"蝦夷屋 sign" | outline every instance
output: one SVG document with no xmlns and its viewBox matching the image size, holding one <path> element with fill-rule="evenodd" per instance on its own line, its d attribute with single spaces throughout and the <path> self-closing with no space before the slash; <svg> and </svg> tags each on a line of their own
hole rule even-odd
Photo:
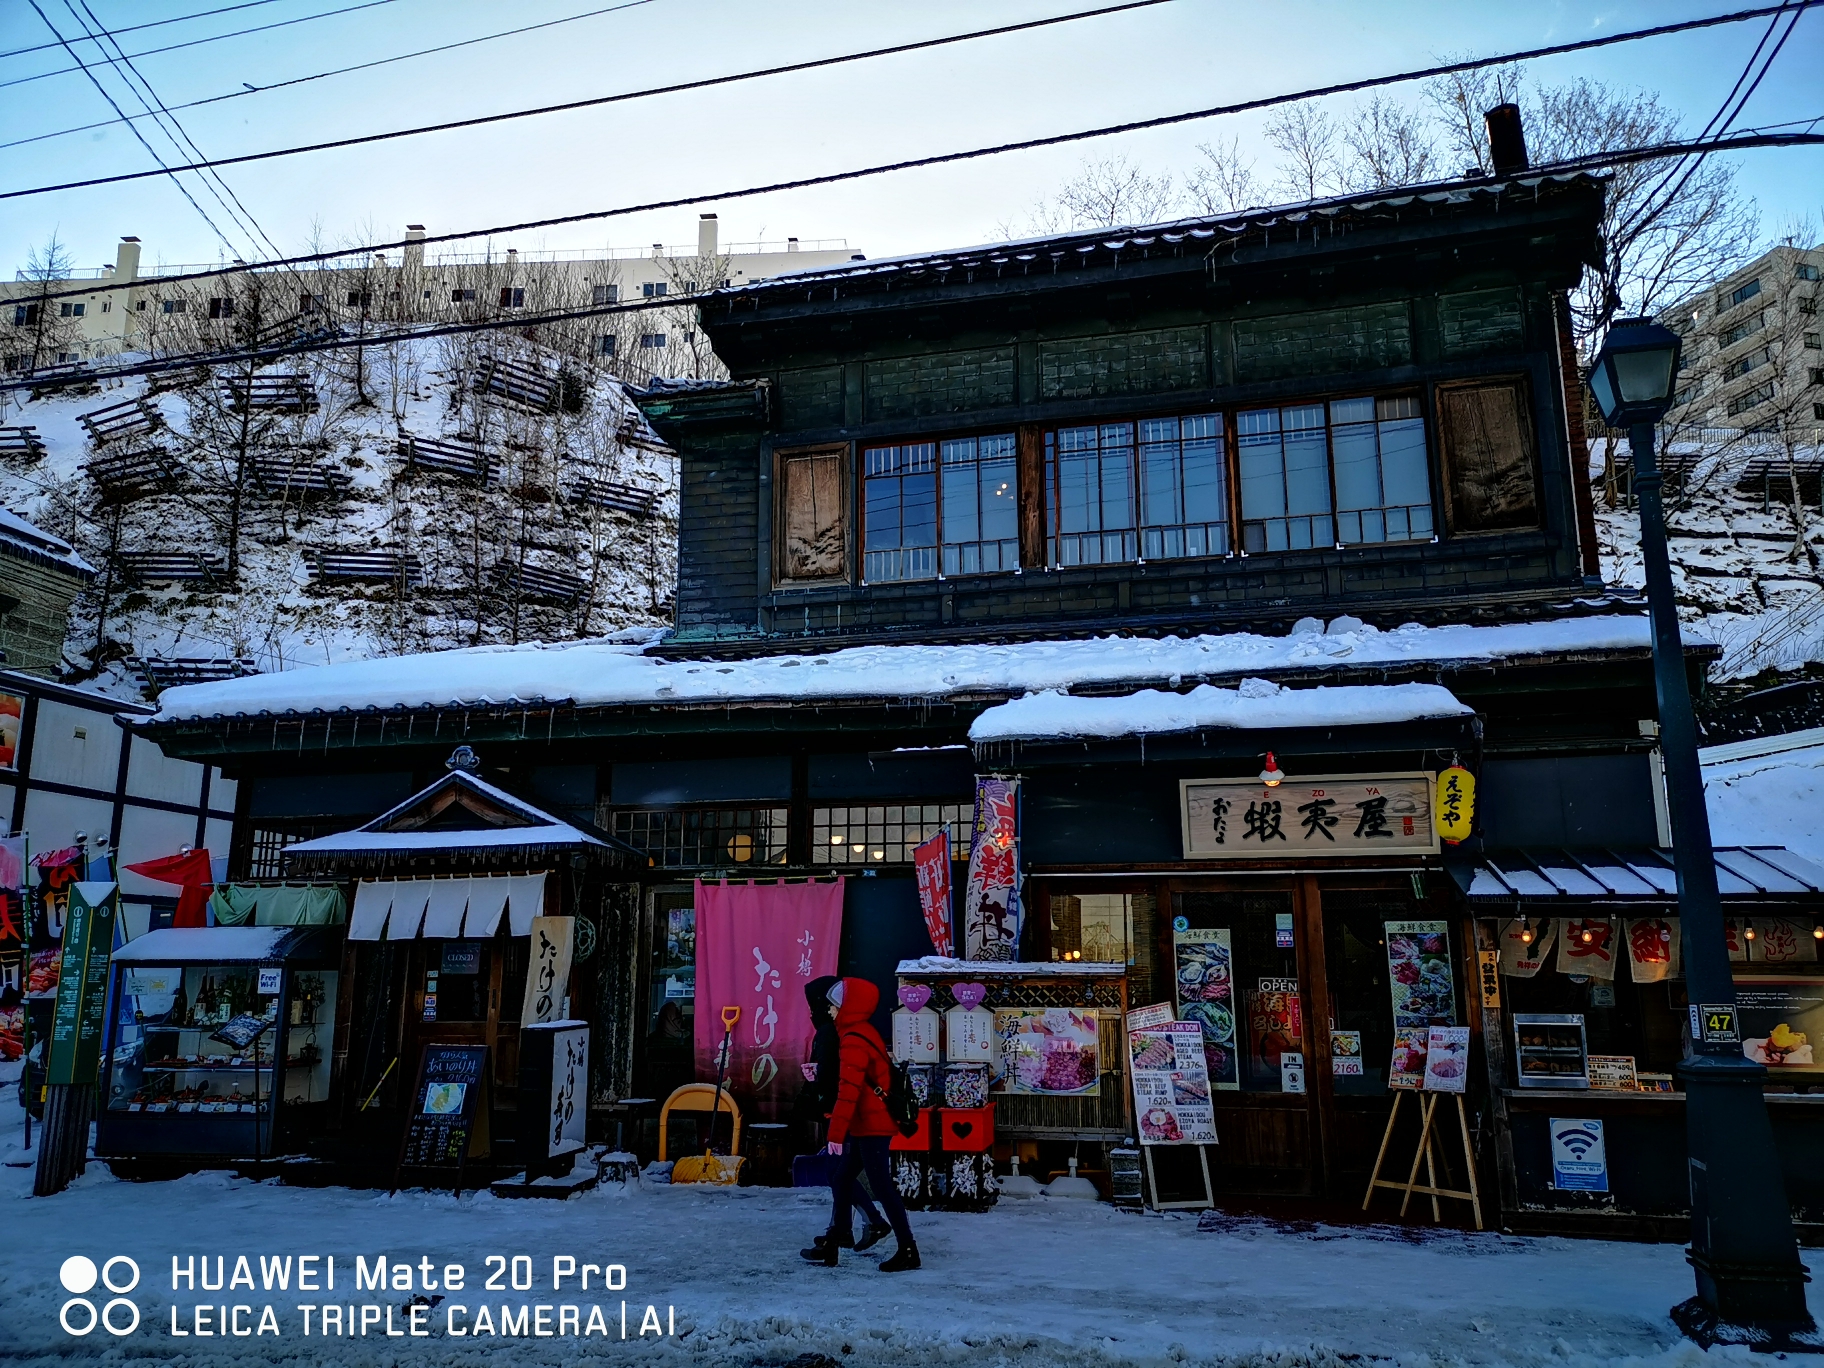
<svg viewBox="0 0 1824 1368">
<path fill-rule="evenodd" d="M 1191 860 L 1260 859 L 1280 855 L 1317 858 L 1371 854 L 1428 854 L 1437 852 L 1440 839 L 1433 820 L 1433 780 L 1429 772 L 1378 776 L 1327 776 L 1283 781 L 1270 786 L 1258 781 L 1180 780 L 1183 856 Z"/>
</svg>

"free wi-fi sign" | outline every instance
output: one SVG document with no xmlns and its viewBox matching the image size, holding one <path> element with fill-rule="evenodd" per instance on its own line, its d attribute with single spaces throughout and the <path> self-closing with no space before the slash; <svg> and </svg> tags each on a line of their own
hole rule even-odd
<svg viewBox="0 0 1824 1368">
<path fill-rule="evenodd" d="M 1596 1120 L 1571 1119 L 1552 1119 L 1549 1123 L 1554 1188 L 1560 1190 L 1607 1192 L 1609 1188 L 1602 1121 Z"/>
</svg>

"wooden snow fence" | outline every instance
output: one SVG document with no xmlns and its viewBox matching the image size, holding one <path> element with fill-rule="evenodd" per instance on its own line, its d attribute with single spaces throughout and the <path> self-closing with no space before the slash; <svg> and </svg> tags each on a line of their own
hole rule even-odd
<svg viewBox="0 0 1824 1368">
<path fill-rule="evenodd" d="M 163 415 L 147 398 L 135 397 L 79 415 L 79 420 L 87 431 L 92 445 L 98 448 L 121 441 L 150 434 L 165 425 Z"/>
<path fill-rule="evenodd" d="M 497 355 L 482 356 L 474 376 L 473 389 L 477 392 L 490 394 L 537 412 L 551 412 L 557 407 L 562 396 L 561 377 L 536 365 Z"/>
<path fill-rule="evenodd" d="M 586 590 L 587 581 L 570 572 L 502 561 L 495 568 L 495 576 L 507 591 L 524 601 L 567 607 L 573 606 Z"/>
<path fill-rule="evenodd" d="M 282 414 L 306 414 L 318 412 L 319 404 L 314 385 L 307 375 L 285 373 L 269 375 L 241 375 L 224 377 L 222 383 L 229 405 L 236 411 L 268 412 Z"/>
<path fill-rule="evenodd" d="M 119 552 L 116 558 L 125 578 L 130 582 L 140 584 L 167 583 L 191 583 L 212 584 L 225 579 L 224 559 L 221 555 L 190 552 Z"/>
<path fill-rule="evenodd" d="M 0 460 L 10 465 L 23 466 L 35 464 L 42 459 L 46 451 L 46 445 L 40 436 L 36 427 L 31 425 L 0 426 Z"/>
<path fill-rule="evenodd" d="M 1761 495 L 1764 513 L 1770 511 L 1773 505 L 1790 506 L 1796 481 L 1799 502 L 1817 506 L 1824 495 L 1824 457 L 1814 455 L 1796 458 L 1790 461 L 1783 455 L 1767 455 L 1750 460 L 1741 470 L 1735 486 L 1738 492 Z"/>
<path fill-rule="evenodd" d="M 140 678 L 149 693 L 156 693 L 170 687 L 211 682 L 260 673 L 254 659 L 193 657 L 161 658 L 148 656 L 129 659 L 128 664 Z"/>
<path fill-rule="evenodd" d="M 396 549 L 378 549 L 369 551 L 339 551 L 321 550 L 309 553 L 312 582 L 319 584 L 350 583 L 390 583 L 403 589 L 421 587 L 425 579 L 422 564 L 416 556 Z"/>
<path fill-rule="evenodd" d="M 396 453 L 410 471 L 445 475 L 474 481 L 485 486 L 496 482 L 498 476 L 493 459 L 481 448 L 456 440 L 426 437 L 402 431 L 397 438 Z"/>
<path fill-rule="evenodd" d="M 659 492 L 650 489 L 575 475 L 566 482 L 565 493 L 569 502 L 627 513 L 638 518 L 651 518 L 655 516 Z"/>
<path fill-rule="evenodd" d="M 96 454 L 86 463 L 85 470 L 99 491 L 101 503 L 112 505 L 124 504 L 156 494 L 170 492 L 182 482 L 182 471 L 170 454 L 157 446 L 143 445 L 124 450 Z"/>
<path fill-rule="evenodd" d="M 326 462 L 300 452 L 277 452 L 259 451 L 248 454 L 249 472 L 258 491 L 268 496 L 283 499 L 321 499 L 341 497 L 353 482 L 345 472 Z"/>
</svg>

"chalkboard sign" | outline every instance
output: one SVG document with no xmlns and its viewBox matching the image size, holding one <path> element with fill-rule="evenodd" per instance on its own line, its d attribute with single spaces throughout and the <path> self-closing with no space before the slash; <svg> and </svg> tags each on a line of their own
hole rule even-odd
<svg viewBox="0 0 1824 1368">
<path fill-rule="evenodd" d="M 487 1053 L 486 1045 L 429 1044 L 425 1045 L 402 1140 L 394 1187 L 396 1192 L 398 1169 L 455 1167 L 458 1194 L 471 1138 L 483 1103 Z"/>
</svg>

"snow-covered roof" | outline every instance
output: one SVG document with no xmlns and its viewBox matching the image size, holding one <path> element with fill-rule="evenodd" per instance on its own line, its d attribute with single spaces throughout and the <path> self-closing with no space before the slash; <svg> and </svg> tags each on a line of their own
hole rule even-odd
<svg viewBox="0 0 1824 1368">
<path fill-rule="evenodd" d="M 1053 689 L 1030 695 L 984 710 L 971 725 L 969 736 L 975 743 L 1052 738 L 1104 738 L 1189 732 L 1204 729 L 1277 729 L 1393 723 L 1473 715 L 1473 710 L 1440 685 L 1416 683 L 1288 689 L 1262 679 L 1248 678 L 1236 690 L 1201 685 L 1184 694 L 1150 689 L 1119 697 L 1073 697 Z"/>
<path fill-rule="evenodd" d="M 96 572 L 76 551 L 71 543 L 41 529 L 32 523 L 4 508 L 0 508 L 0 550 L 49 567 L 64 570 L 85 580 L 91 579 Z"/>
<path fill-rule="evenodd" d="M 1702 774 L 1714 840 L 1720 843 L 1754 844 L 1775 841 L 1813 863 L 1824 864 L 1824 777 L 1824 730 L 1813 729 L 1810 733 L 1796 733 L 1701 751 Z M 1778 742 L 1796 742 L 1775 748 Z"/>
<path fill-rule="evenodd" d="M 1585 899 L 1600 903 L 1636 901 L 1658 903 L 1677 901 L 1677 874 L 1669 852 L 1657 849 L 1573 850 L 1558 848 L 1530 848 L 1522 850 L 1489 851 L 1470 864 L 1446 858 L 1447 866 L 1471 900 Z M 1713 853 L 1720 895 L 1727 899 L 1748 901 L 1802 897 L 1815 898 L 1824 893 L 1824 870 L 1779 845 L 1718 846 Z"/>
<path fill-rule="evenodd" d="M 1186 684 L 1254 675 L 1314 675 L 1351 667 L 1441 666 L 1650 648 L 1646 617 L 1605 615 L 1493 626 L 1405 626 L 1386 632 L 1348 616 L 1325 624 L 1305 618 L 1286 637 L 1243 633 L 1159 638 L 1115 637 L 1002 644 L 889 645 L 849 648 L 816 655 L 777 655 L 731 660 L 676 660 L 651 654 L 650 644 L 624 640 L 490 647 L 353 661 L 166 689 L 160 696 L 155 724 L 213 718 L 349 711 L 569 704 L 584 707 L 865 699 L 996 699 L 1036 692 Z"/>
<path fill-rule="evenodd" d="M 454 771 L 357 829 L 315 838 L 286 847 L 285 856 L 384 852 L 441 851 L 584 845 L 607 848 L 607 843 L 473 775 L 460 771 Z M 481 794 L 521 819 L 518 825 L 456 829 L 391 829 L 399 816 L 424 803 L 442 789 L 459 786 Z"/>
<path fill-rule="evenodd" d="M 899 961 L 896 973 L 903 976 L 1007 977 L 1011 976 L 1110 977 L 1124 976 L 1128 970 L 1126 963 L 1113 963 L 1074 961 L 1070 962 L 974 961 L 932 955 Z"/>
<path fill-rule="evenodd" d="M 115 963 L 166 965 L 200 961 L 223 962 L 263 962 L 280 958 L 283 944 L 295 935 L 296 927 L 174 927 L 152 930 L 136 938 L 112 955 Z"/>
</svg>

